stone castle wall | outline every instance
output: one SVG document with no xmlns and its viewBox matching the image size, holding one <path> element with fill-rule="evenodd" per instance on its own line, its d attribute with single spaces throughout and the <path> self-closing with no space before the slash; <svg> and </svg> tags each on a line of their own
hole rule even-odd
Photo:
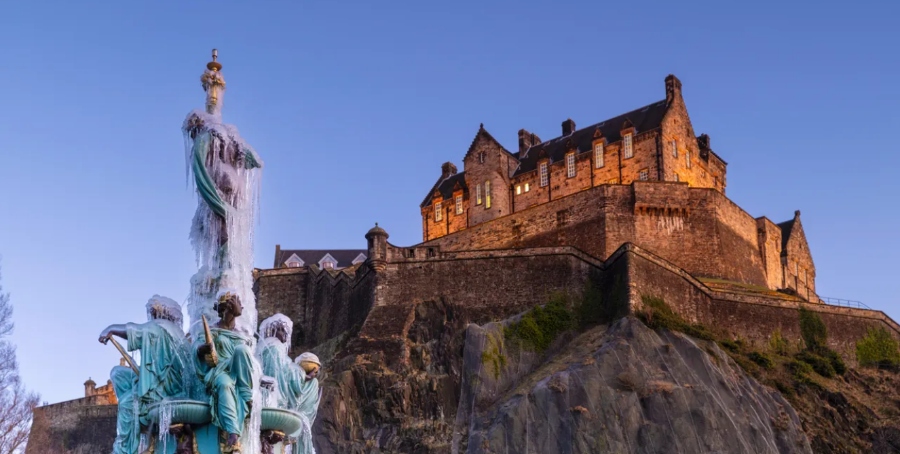
<svg viewBox="0 0 900 454">
<path fill-rule="evenodd" d="M 116 425 L 117 405 L 108 405 L 105 396 L 93 396 L 39 407 L 34 410 L 33 421 L 25 454 L 93 454 L 110 452 L 116 435 Z"/>
<path fill-rule="evenodd" d="M 567 197 L 533 207 L 423 244 L 427 246 L 439 246 L 443 251 L 495 249 L 525 247 L 573 246 L 601 259 L 608 258 L 620 245 L 630 242 L 658 254 L 694 275 L 717 278 L 758 285 L 768 286 L 770 280 L 760 247 L 756 220 L 718 191 L 706 188 L 690 188 L 685 183 L 635 182 L 631 185 L 605 185 L 577 192 Z"/>
</svg>

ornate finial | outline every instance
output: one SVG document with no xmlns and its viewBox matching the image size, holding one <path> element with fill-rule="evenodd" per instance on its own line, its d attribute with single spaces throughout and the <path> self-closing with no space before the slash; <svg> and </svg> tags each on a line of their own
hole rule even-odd
<svg viewBox="0 0 900 454">
<path fill-rule="evenodd" d="M 218 54 L 216 49 L 212 49 L 212 60 L 207 65 L 207 69 L 201 77 L 201 81 L 203 88 L 207 93 L 206 108 L 207 113 L 214 114 L 218 114 L 220 109 L 220 96 L 226 86 L 224 78 L 221 73 L 222 65 L 217 60 Z"/>
<path fill-rule="evenodd" d="M 375 222 L 375 226 L 378 227 L 378 222 Z"/>
</svg>

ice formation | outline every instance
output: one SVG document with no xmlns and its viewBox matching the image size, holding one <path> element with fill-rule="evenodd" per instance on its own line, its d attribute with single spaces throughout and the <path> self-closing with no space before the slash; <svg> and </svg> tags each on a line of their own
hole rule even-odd
<svg viewBox="0 0 900 454">
<path fill-rule="evenodd" d="M 188 310 L 192 326 L 203 314 L 212 324 L 219 318 L 213 309 L 216 296 L 222 288 L 232 289 L 239 296 L 244 309 L 237 322 L 239 331 L 251 336 L 255 331 L 257 315 L 252 287 L 253 228 L 257 210 L 262 161 L 256 153 L 240 136 L 234 126 L 222 123 L 221 115 L 195 110 L 188 115 L 183 125 L 188 172 L 198 195 L 198 206 L 193 220 L 190 239 L 194 249 L 199 270 L 191 280 L 191 293 L 188 299 Z M 192 337 L 198 334 L 192 330 Z"/>
</svg>

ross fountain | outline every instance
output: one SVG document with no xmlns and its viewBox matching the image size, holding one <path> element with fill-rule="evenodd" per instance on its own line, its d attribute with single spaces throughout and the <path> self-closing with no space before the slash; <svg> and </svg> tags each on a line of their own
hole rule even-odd
<svg viewBox="0 0 900 454">
<path fill-rule="evenodd" d="M 117 433 L 113 454 L 275 453 L 314 454 L 310 432 L 321 396 L 316 377 L 321 366 L 316 355 L 306 352 L 292 362 L 288 356 L 292 322 L 281 313 L 269 318 L 256 330 L 257 314 L 252 285 L 252 238 L 262 159 L 240 136 L 235 126 L 222 123 L 221 110 L 225 84 L 215 48 L 201 80 L 206 96 L 206 108 L 189 113 L 183 124 L 188 175 L 198 196 L 198 206 L 193 219 L 190 237 L 196 256 L 198 271 L 192 278 L 187 304 L 189 317 L 188 334 L 184 333 L 181 305 L 170 299 L 156 295 L 147 303 L 148 323 L 112 324 L 100 333 L 100 343 L 112 342 L 131 367 L 118 366 L 110 373 L 119 401 Z M 140 362 L 136 362 L 128 352 L 140 351 Z M 128 343 L 124 347 L 114 338 L 119 337 Z"/>
</svg>

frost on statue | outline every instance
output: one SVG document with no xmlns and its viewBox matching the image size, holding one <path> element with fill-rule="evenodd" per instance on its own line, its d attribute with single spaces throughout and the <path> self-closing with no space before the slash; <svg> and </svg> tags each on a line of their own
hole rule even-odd
<svg viewBox="0 0 900 454">
<path fill-rule="evenodd" d="M 179 303 L 156 295 L 148 305 L 148 323 L 112 325 L 101 333 L 100 342 L 114 344 L 131 364 L 113 369 L 112 380 L 120 397 L 115 454 L 162 453 L 269 453 L 293 443 L 294 454 L 314 454 L 310 429 L 320 398 L 316 376 L 321 365 L 312 353 L 301 354 L 299 366 L 287 358 L 287 345 L 292 325 L 283 315 L 267 320 L 260 329 L 264 343 L 256 345 L 257 312 L 252 286 L 252 242 L 262 160 L 240 136 L 235 127 L 221 122 L 221 101 L 225 85 L 215 53 L 201 79 L 206 95 L 206 111 L 191 111 L 181 128 L 185 139 L 188 176 L 199 196 L 190 236 L 199 269 L 192 279 L 187 305 L 190 322 L 186 336 Z M 285 398 L 263 401 L 263 388 Z M 128 351 L 140 351 L 140 364 L 134 362 Z M 127 340 L 127 349 L 114 340 L 114 336 Z M 264 377 L 261 363 L 267 367 Z"/>
</svg>

